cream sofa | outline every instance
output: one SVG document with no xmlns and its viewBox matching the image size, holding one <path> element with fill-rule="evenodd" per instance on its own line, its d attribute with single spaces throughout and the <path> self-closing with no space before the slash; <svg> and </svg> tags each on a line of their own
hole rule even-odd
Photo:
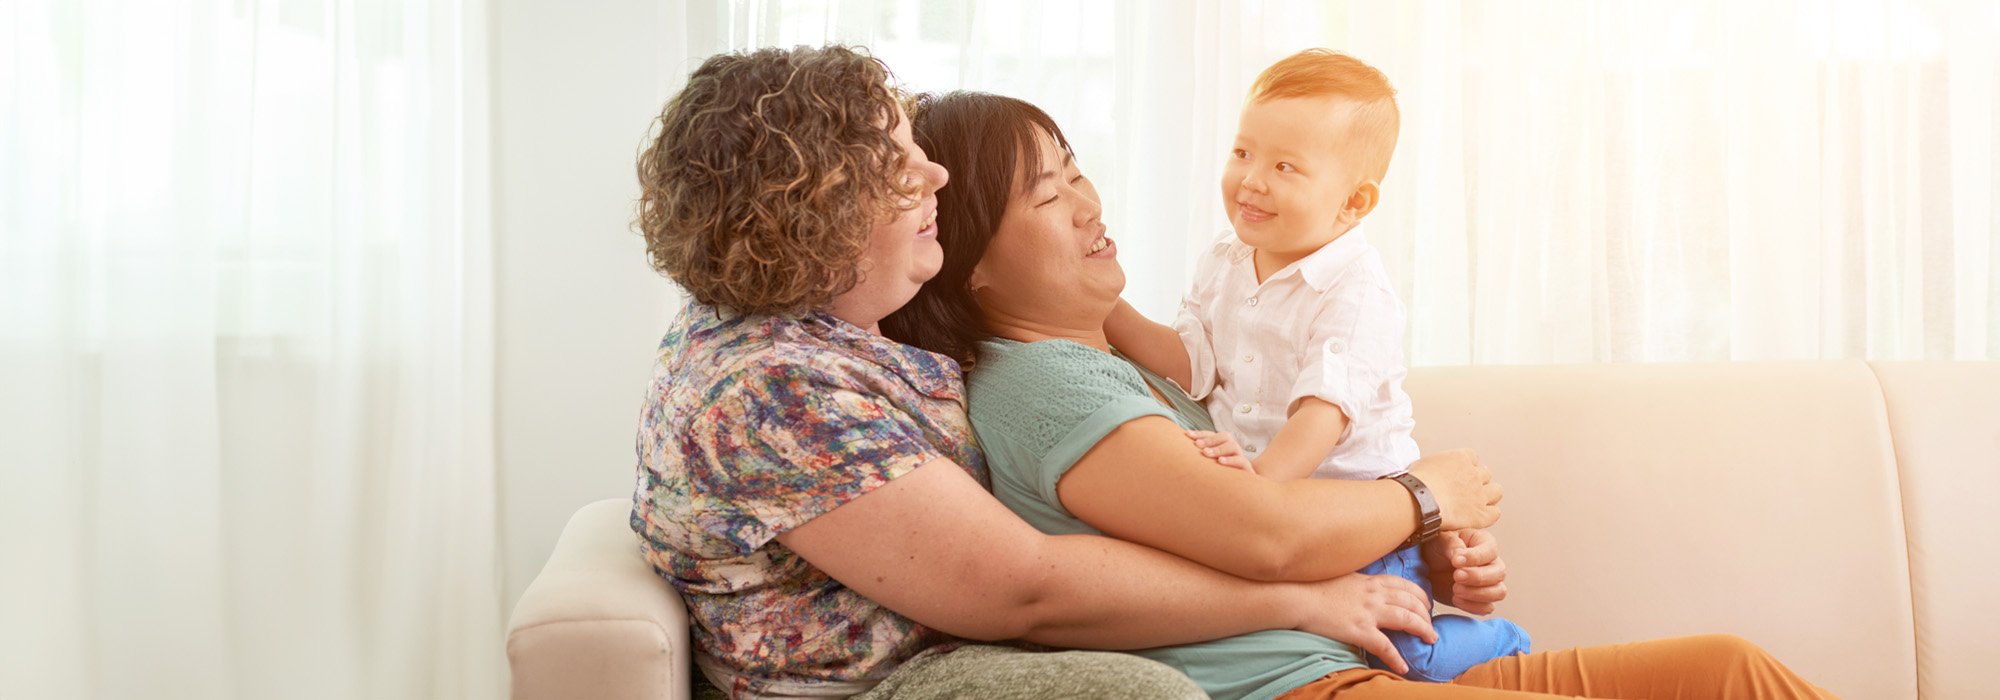
<svg viewBox="0 0 2000 700">
<path fill-rule="evenodd" d="M 2000 662 L 2000 363 L 1875 363 L 1828 361 L 1432 368 L 1413 370 L 1406 385 L 1417 406 L 1418 439 L 1425 448 L 1476 447 L 1507 488 L 1504 519 L 1496 529 L 1510 572 L 1510 595 L 1501 612 L 1531 630 L 1538 650 L 1705 632 L 1730 632 L 1758 642 L 1800 673 L 1849 700 L 1964 700 L 2000 697 L 2000 686 L 1982 674 Z M 514 698 L 685 698 L 689 688 L 687 618 L 679 601 L 639 558 L 627 521 L 628 502 L 621 497 L 586 506 L 574 516 L 545 568 L 516 605 L 508 638 Z"/>
</svg>

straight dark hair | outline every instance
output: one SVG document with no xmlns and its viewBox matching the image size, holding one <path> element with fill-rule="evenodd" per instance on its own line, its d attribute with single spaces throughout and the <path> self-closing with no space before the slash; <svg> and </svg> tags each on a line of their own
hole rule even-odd
<svg viewBox="0 0 2000 700">
<path fill-rule="evenodd" d="M 948 356 L 968 370 L 976 360 L 976 343 L 992 336 L 966 283 L 996 231 L 1016 191 L 1017 173 L 1038 171 L 1042 164 L 1036 136 L 1047 132 L 1064 152 L 1073 152 L 1063 133 L 1047 113 L 1026 101 L 982 92 L 956 91 L 941 95 L 917 95 L 910 110 L 914 140 L 932 160 L 950 172 L 950 183 L 938 192 L 938 239 L 944 254 L 941 270 L 925 284 L 911 301 L 879 322 L 882 333 L 892 340 Z"/>
</svg>

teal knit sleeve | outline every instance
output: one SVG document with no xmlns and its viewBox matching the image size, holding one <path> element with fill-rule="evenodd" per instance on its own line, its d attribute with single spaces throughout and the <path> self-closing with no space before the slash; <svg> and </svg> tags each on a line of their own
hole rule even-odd
<svg viewBox="0 0 2000 700">
<path fill-rule="evenodd" d="M 1057 481 L 1076 461 L 1119 425 L 1149 415 L 1166 416 L 1185 428 L 1213 429 L 1199 406 L 1176 392 L 1166 380 L 1147 375 L 1117 356 L 1068 341 L 1015 342 L 993 341 L 981 345 L 979 359 L 967 380 L 970 419 L 987 458 L 995 496 L 1037 529 L 1050 534 L 1101 534 L 1063 509 L 1054 489 Z M 1297 631 L 1265 631 L 1199 644 L 1133 651 L 1185 672 L 1217 700 L 1268 700 L 1333 672 L 1364 667 L 1357 648 Z M 1147 388 L 1149 383 L 1173 402 L 1173 409 L 1154 398 Z"/>
<path fill-rule="evenodd" d="M 1017 342 L 1001 340 L 981 344 L 979 359 L 967 380 L 969 415 L 991 470 L 994 493 L 1004 503 L 1037 528 L 1053 534 L 1099 533 L 1064 509 L 1056 492 L 1056 482 L 1087 452 L 1118 426 L 1140 417 L 1158 415 L 1185 424 L 1182 416 L 1153 397 L 1137 368 L 1113 355 L 1068 341 Z"/>
</svg>

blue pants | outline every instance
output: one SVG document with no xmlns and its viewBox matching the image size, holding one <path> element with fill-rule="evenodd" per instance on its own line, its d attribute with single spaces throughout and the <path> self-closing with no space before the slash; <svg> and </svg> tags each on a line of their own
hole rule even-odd
<svg viewBox="0 0 2000 700">
<path fill-rule="evenodd" d="M 1529 652 L 1531 638 L 1518 625 L 1501 618 L 1480 619 L 1456 614 L 1435 615 L 1431 620 L 1439 640 L 1434 644 L 1427 644 L 1411 634 L 1394 630 L 1383 630 L 1410 667 L 1407 679 L 1427 682 L 1443 682 L 1451 680 L 1474 666 L 1496 658 Z M 1415 582 L 1431 600 L 1435 599 L 1428 577 L 1429 569 L 1420 556 L 1419 547 L 1412 546 L 1395 551 L 1361 569 L 1359 573 L 1393 575 Z M 1370 667 L 1390 670 L 1379 658 L 1369 655 Z"/>
</svg>

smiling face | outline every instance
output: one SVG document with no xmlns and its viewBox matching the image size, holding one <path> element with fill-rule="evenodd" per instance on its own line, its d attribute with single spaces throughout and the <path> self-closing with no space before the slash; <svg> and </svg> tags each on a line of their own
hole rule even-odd
<svg viewBox="0 0 2000 700">
<path fill-rule="evenodd" d="M 1225 207 L 1239 239 L 1283 263 L 1302 258 L 1351 229 L 1374 205 L 1377 184 L 1343 146 L 1354 117 L 1354 102 L 1336 97 L 1302 97 L 1255 101 L 1245 107 L 1221 184 Z"/>
<path fill-rule="evenodd" d="M 1078 169 L 1072 155 L 1057 145 L 1048 133 L 1036 130 L 1040 166 L 1037 172 L 1017 172 L 1015 189 L 991 241 L 968 280 L 983 313 L 1001 326 L 1101 328 L 1102 321 L 1124 287 L 1125 276 L 1116 259 L 1117 247 L 1108 237 L 1095 187 Z"/>
<path fill-rule="evenodd" d="M 906 165 L 900 176 L 904 187 L 916 189 L 893 215 L 876 223 L 872 229 L 869 246 L 860 262 L 862 278 L 854 288 L 834 299 L 830 311 L 834 316 L 874 331 L 880 319 L 909 301 L 925 281 L 936 275 L 942 265 L 943 253 L 937 239 L 937 191 L 948 182 L 949 176 L 945 168 L 928 160 L 926 153 L 911 138 L 911 121 L 899 109 L 897 126 L 892 131 L 893 139 L 906 155 Z"/>
</svg>

